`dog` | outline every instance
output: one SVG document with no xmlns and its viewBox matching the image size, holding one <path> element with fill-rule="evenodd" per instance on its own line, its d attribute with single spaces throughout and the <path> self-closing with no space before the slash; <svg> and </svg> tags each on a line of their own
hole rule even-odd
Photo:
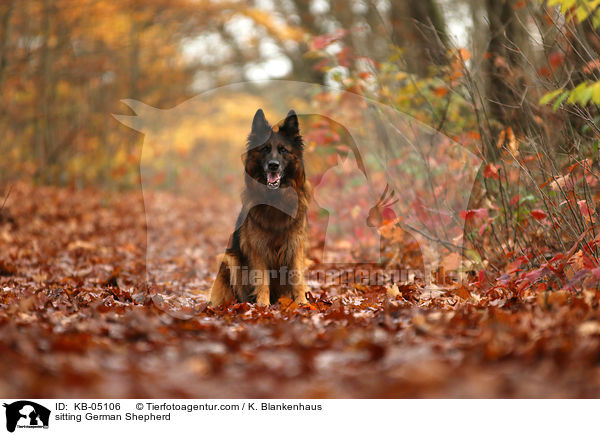
<svg viewBox="0 0 600 435">
<path fill-rule="evenodd" d="M 254 116 L 244 156 L 245 166 L 245 188 L 242 194 L 242 208 L 210 294 L 210 305 L 217 306 L 229 301 L 247 302 L 267 306 L 278 301 L 281 296 L 286 296 L 300 304 L 307 304 L 304 278 L 307 211 L 310 198 L 310 185 L 306 179 L 303 156 L 303 140 L 300 134 L 298 118 L 294 111 L 290 110 L 279 129 L 272 128 L 267 121 L 262 109 L 258 109 Z"/>
</svg>

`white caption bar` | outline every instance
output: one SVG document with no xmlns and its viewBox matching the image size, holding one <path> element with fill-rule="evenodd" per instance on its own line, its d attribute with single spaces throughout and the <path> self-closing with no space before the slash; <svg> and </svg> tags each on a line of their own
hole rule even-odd
<svg viewBox="0 0 600 435">
<path fill-rule="evenodd" d="M 162 433 L 207 433 L 282 434 L 349 433 L 368 434 L 376 432 L 406 434 L 471 434 L 542 433 L 546 434 L 585 433 L 596 430 L 599 400 L 301 400 L 269 400 L 255 399 L 233 400 L 214 400 L 210 399 L 184 400 L 130 399 L 122 400 L 36 399 L 5 399 L 1 433 L 30 434 L 119 434 L 131 431 L 141 431 L 145 434 Z"/>
</svg>

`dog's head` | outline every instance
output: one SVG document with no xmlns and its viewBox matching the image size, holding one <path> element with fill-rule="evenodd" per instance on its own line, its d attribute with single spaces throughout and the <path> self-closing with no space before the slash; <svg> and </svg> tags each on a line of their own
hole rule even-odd
<svg viewBox="0 0 600 435">
<path fill-rule="evenodd" d="M 248 139 L 246 158 L 246 171 L 252 178 L 274 190 L 304 181 L 304 170 L 302 160 L 303 143 L 299 130 L 298 117 L 294 111 L 290 110 L 278 130 L 274 130 L 268 123 L 262 110 L 261 108 L 255 114 L 252 124 L 252 129 Z"/>
</svg>

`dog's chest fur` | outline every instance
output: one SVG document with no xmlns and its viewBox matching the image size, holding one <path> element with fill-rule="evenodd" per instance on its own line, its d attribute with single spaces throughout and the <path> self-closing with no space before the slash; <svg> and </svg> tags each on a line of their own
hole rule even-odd
<svg viewBox="0 0 600 435">
<path fill-rule="evenodd" d="M 306 208 L 301 204 L 295 217 L 291 217 L 273 207 L 266 205 L 258 205 L 249 211 L 248 216 L 241 229 L 241 243 L 242 251 L 251 252 L 264 258 L 269 267 L 278 268 L 292 263 L 294 257 L 305 237 Z"/>
</svg>

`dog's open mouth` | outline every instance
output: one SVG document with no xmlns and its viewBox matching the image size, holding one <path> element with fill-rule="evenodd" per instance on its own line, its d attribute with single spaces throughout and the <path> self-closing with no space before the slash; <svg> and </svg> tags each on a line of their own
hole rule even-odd
<svg viewBox="0 0 600 435">
<path fill-rule="evenodd" d="M 281 174 L 278 172 L 267 172 L 267 187 L 270 189 L 275 189 L 279 188 L 281 180 Z"/>
</svg>

